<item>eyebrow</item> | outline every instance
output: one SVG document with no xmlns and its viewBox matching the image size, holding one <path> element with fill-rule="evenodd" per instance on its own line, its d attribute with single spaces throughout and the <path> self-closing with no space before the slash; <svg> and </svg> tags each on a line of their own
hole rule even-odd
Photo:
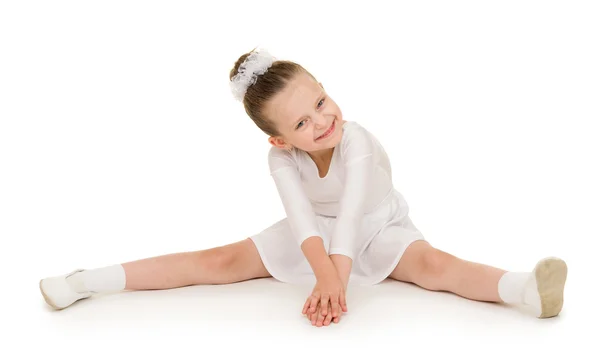
<svg viewBox="0 0 600 361">
<path fill-rule="evenodd" d="M 322 90 L 321 91 L 314 104 L 316 105 L 321 99 L 324 96 L 325 92 L 326 91 Z M 306 115 L 303 115 L 290 125 L 293 127 L 302 120 L 305 116 Z"/>
</svg>

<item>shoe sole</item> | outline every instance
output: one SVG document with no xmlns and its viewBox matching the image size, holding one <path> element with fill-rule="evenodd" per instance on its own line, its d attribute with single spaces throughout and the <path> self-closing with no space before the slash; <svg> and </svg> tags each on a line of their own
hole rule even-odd
<svg viewBox="0 0 600 361">
<path fill-rule="evenodd" d="M 40 280 L 39 285 L 40 290 L 47 304 L 48 304 L 52 307 L 57 310 L 59 310 L 64 309 L 55 305 L 46 294 L 43 289 L 42 284 L 43 280 Z"/>
<path fill-rule="evenodd" d="M 90 296 L 80 298 L 68 305 L 63 307 L 59 307 L 51 301 L 51 300 L 44 291 L 42 285 L 43 280 L 40 280 L 39 284 L 39 288 L 41 292 L 46 303 L 56 310 L 62 310 L 72 305 L 77 302 L 90 297 Z"/>
<path fill-rule="evenodd" d="M 562 310 L 564 299 L 564 288 L 566 281 L 568 271 L 566 263 L 561 259 L 554 257 L 550 257 L 540 260 L 535 268 L 535 275 L 541 302 L 541 313 L 537 318 L 548 318 L 557 316 Z"/>
</svg>

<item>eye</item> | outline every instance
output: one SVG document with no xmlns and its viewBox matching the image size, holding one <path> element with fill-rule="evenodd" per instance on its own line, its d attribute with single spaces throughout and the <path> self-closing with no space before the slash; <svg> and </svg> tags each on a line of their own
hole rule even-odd
<svg viewBox="0 0 600 361">
<path fill-rule="evenodd" d="M 323 98 L 319 101 L 318 106 L 319 109 L 322 105 L 323 102 L 324 104 L 325 98 Z M 301 126 L 304 121 L 305 123 L 305 120 L 302 121 L 297 124 L 296 129 L 299 129 Z"/>
</svg>

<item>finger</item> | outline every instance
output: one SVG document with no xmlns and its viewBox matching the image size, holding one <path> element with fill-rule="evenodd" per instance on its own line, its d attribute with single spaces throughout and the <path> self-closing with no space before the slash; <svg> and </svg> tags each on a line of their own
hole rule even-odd
<svg viewBox="0 0 600 361">
<path fill-rule="evenodd" d="M 326 325 L 326 326 L 330 324 L 333 316 L 332 315 L 332 308 L 330 304 L 329 308 L 328 313 L 324 321 L 324 325 Z"/>
<path fill-rule="evenodd" d="M 327 326 L 331 325 L 333 319 L 332 316 L 328 315 L 330 316 L 327 316 L 326 323 Z"/>
<path fill-rule="evenodd" d="M 312 312 L 311 314 L 310 310 L 307 310 L 306 314 L 305 314 L 308 320 L 310 321 L 311 320 Z"/>
<path fill-rule="evenodd" d="M 322 316 L 326 316 L 327 314 L 327 306 L 329 303 L 329 295 L 325 294 L 321 296 L 321 314 Z"/>
<path fill-rule="evenodd" d="M 334 323 L 339 323 L 340 320 L 342 316 L 342 309 L 341 305 L 338 305 L 337 316 L 332 318 Z"/>
<path fill-rule="evenodd" d="M 323 324 L 324 319 L 327 313 L 327 307 L 322 304 L 321 303 L 321 308 L 322 312 L 320 312 L 318 313 L 317 324 L 318 327 L 322 326 Z M 323 309 L 325 311 L 325 315 L 323 315 Z"/>
<path fill-rule="evenodd" d="M 312 313 L 310 317 L 312 325 L 316 325 L 318 314 L 319 313 L 315 312 L 313 313 Z"/>
<path fill-rule="evenodd" d="M 310 301 L 311 299 L 309 296 L 306 301 L 303 307 L 302 313 L 305 314 L 306 314 L 310 305 Z"/>
<path fill-rule="evenodd" d="M 319 297 L 314 295 L 313 295 L 311 299 L 311 312 L 316 312 L 317 308 L 318 300 L 319 302 Z"/>
<path fill-rule="evenodd" d="M 340 295 L 340 302 L 343 312 L 348 312 L 348 310 L 347 305 L 345 292 L 342 292 Z"/>
<path fill-rule="evenodd" d="M 331 302 L 331 310 L 333 318 L 338 316 L 338 310 L 340 306 L 339 304 L 339 300 L 335 297 L 332 297 Z"/>
</svg>

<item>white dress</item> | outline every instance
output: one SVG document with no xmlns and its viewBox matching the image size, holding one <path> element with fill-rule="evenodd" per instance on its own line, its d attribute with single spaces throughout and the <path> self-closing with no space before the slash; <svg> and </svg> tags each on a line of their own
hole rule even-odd
<svg viewBox="0 0 600 361">
<path fill-rule="evenodd" d="M 408 215 L 409 208 L 403 196 L 393 186 L 390 162 L 385 150 L 374 136 L 357 122 L 347 120 L 342 127 L 342 140 L 334 149 L 328 173 L 321 179 L 316 165 L 306 152 L 296 149 L 289 151 L 274 146 L 269 150 L 268 157 L 270 173 L 275 183 L 287 216 L 251 237 L 268 272 L 279 281 L 295 284 L 314 284 L 317 279 L 300 246 L 310 236 L 321 236 L 328 254 L 343 254 L 354 260 L 348 284 L 373 285 L 385 280 L 395 268 L 408 245 L 417 240 L 424 240 L 424 236 L 415 226 Z"/>
</svg>

